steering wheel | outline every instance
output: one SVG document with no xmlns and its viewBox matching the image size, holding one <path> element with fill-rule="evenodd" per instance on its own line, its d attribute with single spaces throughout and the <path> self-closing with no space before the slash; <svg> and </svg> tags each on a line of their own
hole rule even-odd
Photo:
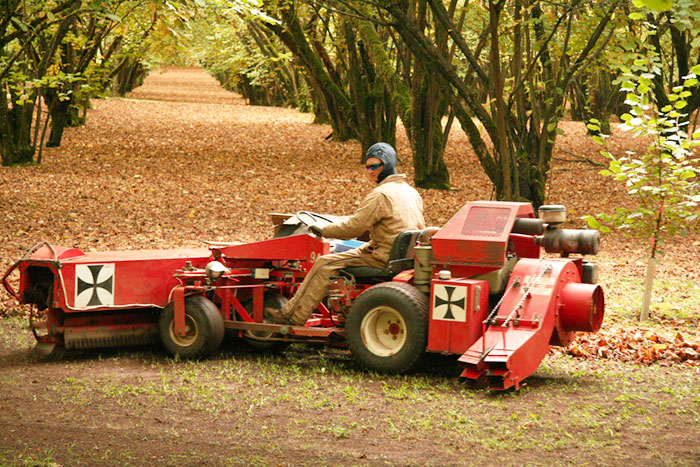
<svg viewBox="0 0 700 467">
<path fill-rule="evenodd" d="M 295 214 L 298 220 L 303 224 L 308 227 L 310 224 L 315 223 L 319 220 L 324 221 L 328 223 L 332 223 L 333 221 L 319 214 L 307 211 L 300 211 Z M 313 220 L 310 222 L 305 222 L 302 216 L 307 216 Z"/>
</svg>

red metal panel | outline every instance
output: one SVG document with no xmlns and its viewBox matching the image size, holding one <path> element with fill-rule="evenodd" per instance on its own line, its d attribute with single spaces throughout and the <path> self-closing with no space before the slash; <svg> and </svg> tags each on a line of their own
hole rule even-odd
<svg viewBox="0 0 700 467">
<path fill-rule="evenodd" d="M 253 290 L 253 319 L 258 322 L 262 322 L 264 313 L 264 290 L 263 286 L 255 286 Z"/>
<path fill-rule="evenodd" d="M 50 247 L 44 245 L 31 255 L 31 259 L 36 260 L 45 260 L 49 261 L 60 260 L 65 260 L 86 255 L 85 253 L 78 249 L 74 248 L 68 248 L 59 246 L 48 248 Z"/>
<path fill-rule="evenodd" d="M 251 243 L 230 246 L 220 249 L 227 259 L 254 259 L 277 260 L 303 260 L 313 263 L 319 255 L 330 253 L 330 244 L 316 237 L 307 234 L 303 234 Z"/>
<path fill-rule="evenodd" d="M 541 247 L 535 243 L 535 237 L 531 235 L 515 234 L 511 234 L 509 238 L 510 242 L 513 244 L 515 253 L 518 258 L 539 258 L 541 253 Z"/>
<path fill-rule="evenodd" d="M 186 336 L 185 316 L 186 312 L 185 303 L 185 286 L 177 286 L 173 292 L 174 314 L 174 330 L 177 336 Z"/>
<path fill-rule="evenodd" d="M 180 250 L 129 251 L 89 253 L 66 260 L 62 260 L 59 276 L 61 284 L 60 305 L 66 312 L 145 307 L 164 307 L 169 302 L 172 289 L 180 283 L 172 276 L 176 270 L 183 267 L 188 260 L 195 267 L 204 267 L 210 258 L 210 251 L 206 249 L 184 249 Z"/>
<path fill-rule="evenodd" d="M 180 260 L 184 265 L 184 261 L 193 258 L 202 258 L 207 259 L 212 254 L 208 248 L 195 248 L 191 249 L 151 250 L 132 250 L 116 251 L 88 252 L 76 257 L 65 259 L 61 258 L 63 264 L 73 263 L 82 264 L 90 262 L 94 263 L 107 262 L 141 261 L 160 260 Z"/>
<path fill-rule="evenodd" d="M 456 263 L 486 266 L 501 267 L 505 260 L 509 235 L 516 217 L 534 217 L 532 206 L 527 203 L 501 202 L 491 202 L 481 201 L 467 203 L 458 213 L 453 216 L 441 230 L 433 236 L 431 241 L 433 249 L 433 262 L 437 264 L 447 264 Z"/>
<path fill-rule="evenodd" d="M 428 351 L 462 354 L 481 336 L 482 323 L 486 316 L 488 309 L 488 282 L 481 280 L 456 279 L 454 280 L 433 280 L 431 287 L 431 305 L 428 338 Z"/>
<path fill-rule="evenodd" d="M 482 375 L 489 377 L 489 388 L 494 389 L 505 389 L 512 386 L 519 387 L 521 381 L 533 373 L 549 350 L 549 342 L 557 323 L 557 297 L 565 284 L 580 281 L 580 276 L 574 260 L 555 258 L 546 260 L 524 259 L 518 262 L 512 273 L 507 292 L 493 321 L 481 338 L 468 349 L 458 360 L 467 366 L 461 376 L 477 379 Z"/>
</svg>

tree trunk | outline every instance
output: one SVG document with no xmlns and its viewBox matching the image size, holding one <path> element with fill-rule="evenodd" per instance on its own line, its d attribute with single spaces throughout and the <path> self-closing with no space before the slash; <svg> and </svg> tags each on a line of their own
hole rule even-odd
<svg viewBox="0 0 700 467">
<path fill-rule="evenodd" d="M 343 141 L 356 137 L 358 133 L 354 116 L 351 111 L 351 103 L 348 97 L 344 92 L 333 80 L 325 68 L 322 60 L 315 52 L 305 36 L 291 3 L 280 11 L 282 25 L 266 23 L 265 26 L 278 36 L 279 38 L 300 61 L 313 82 L 314 86 L 323 96 L 333 130 L 333 139 Z"/>
<path fill-rule="evenodd" d="M 19 96 L 10 91 L 10 100 L 13 104 L 13 108 L 9 109 L 7 97 L 0 99 L 0 144 L 2 160 L 2 165 L 8 166 L 31 163 L 34 157 L 35 149 L 32 144 L 31 130 L 36 99 L 35 91 L 23 105 L 18 104 Z M 0 89 L 4 92 L 8 89 L 3 85 Z"/>
<path fill-rule="evenodd" d="M 413 154 L 415 174 L 415 185 L 421 188 L 450 190 L 449 173 L 444 160 L 444 151 L 447 138 L 443 131 L 441 122 L 444 111 L 437 110 L 440 103 L 436 101 L 443 99 L 437 91 L 434 80 L 422 78 L 420 83 L 415 83 L 412 92 L 413 99 L 412 120 L 413 136 L 410 141 Z"/>
<path fill-rule="evenodd" d="M 645 277 L 645 281 L 642 304 L 640 312 L 639 321 L 646 321 L 649 317 L 649 310 L 652 292 L 653 288 L 656 264 L 657 260 L 651 256 L 648 260 L 647 268 Z"/>
<path fill-rule="evenodd" d="M 411 142 L 414 157 L 415 183 L 417 187 L 432 189 L 450 189 L 448 170 L 444 161 L 444 152 L 449 134 L 443 131 L 442 124 L 442 117 L 446 115 L 447 106 L 440 90 L 439 80 L 430 67 L 426 67 L 420 60 L 414 60 L 413 76 L 411 84 L 413 128 L 419 130 L 413 132 Z M 434 31 L 436 48 L 443 54 L 448 56 L 447 43 L 447 33 L 438 24 Z M 420 0 L 416 14 L 416 21 L 421 28 L 426 28 L 427 4 L 426 0 Z"/>
<path fill-rule="evenodd" d="M 359 139 L 362 145 L 362 154 L 364 155 L 369 147 L 376 142 L 385 142 L 395 146 L 396 114 L 393 101 L 388 96 L 385 84 L 375 65 L 371 59 L 363 40 L 358 41 L 351 22 L 344 22 L 345 39 L 349 61 L 348 78 L 358 132 Z"/>
<path fill-rule="evenodd" d="M 275 61 L 280 62 L 280 66 L 274 67 L 273 70 L 275 80 L 280 82 L 282 91 L 279 97 L 274 100 L 275 105 L 291 105 L 301 109 L 307 96 L 302 96 L 298 87 L 294 68 L 286 61 L 280 61 L 280 56 L 275 46 L 266 33 L 255 21 L 246 21 L 246 25 L 249 32 L 259 49 L 264 55 L 271 58 Z"/>
<path fill-rule="evenodd" d="M 579 75 L 579 77 L 571 83 L 570 99 L 571 105 L 571 119 L 587 123 L 594 119 L 599 121 L 600 131 L 594 131 L 589 129 L 588 133 L 592 135 L 598 135 L 602 134 L 609 135 L 611 130 L 610 123 L 610 118 L 613 113 L 622 114 L 624 105 L 624 93 L 620 92 L 619 85 L 613 84 L 615 78 L 610 71 L 603 69 L 595 69 L 588 73 Z"/>
<path fill-rule="evenodd" d="M 33 162 L 33 158 L 35 151 L 31 146 L 19 144 L 13 141 L 7 141 L 3 140 L 0 146 L 3 166 L 12 166 L 22 164 L 28 164 Z"/>
<path fill-rule="evenodd" d="M 368 54 L 374 64 L 378 76 L 384 84 L 387 93 L 387 100 L 391 99 L 393 110 L 390 115 L 398 115 L 403 122 L 412 151 L 416 186 L 423 188 L 450 189 L 448 169 L 444 161 L 444 150 L 448 135 L 442 131 L 442 118 L 446 112 L 447 106 L 440 90 L 440 82 L 432 72 L 430 63 L 423 63 L 419 56 L 414 59 L 410 50 L 406 50 L 407 57 L 399 57 L 398 63 L 404 63 L 406 68 L 411 68 L 409 64 L 413 61 L 412 75 L 403 79 L 396 70 L 396 66 L 386 53 L 386 45 L 380 38 L 373 24 L 366 22 L 356 22 L 359 31 Z M 422 1 L 418 6 L 418 11 L 411 14 L 421 17 L 414 22 L 422 23 L 425 16 L 426 2 Z M 446 50 L 446 36 L 439 41 L 441 48 Z"/>
<path fill-rule="evenodd" d="M 672 89 L 677 86 L 682 85 L 683 77 L 688 75 L 693 63 L 691 57 L 695 42 L 689 39 L 686 31 L 681 30 L 673 20 L 673 15 L 670 11 L 663 14 L 657 15 L 648 14 L 647 18 L 648 22 L 655 25 L 657 32 L 649 36 L 649 42 L 662 59 L 661 73 L 655 75 L 653 80 L 655 99 L 660 108 L 672 104 L 668 97 L 668 90 Z M 687 104 L 681 113 L 681 121 L 687 122 L 692 114 L 700 107 L 700 89 L 696 86 L 688 90 L 692 94 L 685 99 Z M 666 48 L 662 43 L 666 41 L 671 45 L 671 54 L 666 54 Z M 667 32 L 670 37 L 666 37 Z"/>
<path fill-rule="evenodd" d="M 0 82 L 0 93 L 4 94 L 0 99 L 0 144 L 3 165 L 13 165 L 33 162 L 36 146 L 36 141 L 32 142 L 32 125 L 35 107 L 37 103 L 38 97 L 36 90 L 31 91 L 27 97 L 21 98 L 3 78 Z M 44 77 L 55 55 L 73 20 L 71 13 L 58 23 L 58 27 L 49 41 L 39 42 L 42 48 L 37 48 L 28 40 L 24 45 L 22 52 L 25 58 L 22 72 L 32 79 L 39 79 Z M 79 1 L 65 3 L 60 9 L 72 10 L 76 9 L 81 5 Z M 13 106 L 10 110 L 7 95 Z"/>
<path fill-rule="evenodd" d="M 305 80 L 309 80 L 308 86 L 311 90 L 310 95 L 314 117 L 313 124 L 326 124 L 331 125 L 331 120 L 325 100 L 323 95 L 317 87 L 313 85 L 313 83 L 309 78 L 305 76 Z"/>
<path fill-rule="evenodd" d="M 503 2 L 496 3 L 490 0 L 489 5 L 489 26 L 491 41 L 489 56 L 491 91 L 490 96 L 492 109 L 491 114 L 497 129 L 495 134 L 497 138 L 493 141 L 494 147 L 499 159 L 502 176 L 502 184 L 497 189 L 497 199 L 502 200 L 516 201 L 520 193 L 517 166 L 512 153 L 507 134 L 508 130 L 506 115 L 506 107 L 503 95 L 504 80 L 500 66 L 499 33 L 498 28 Z"/>
<path fill-rule="evenodd" d="M 649 309 L 653 286 L 656 264 L 656 257 L 657 249 L 661 236 L 661 230 L 664 224 L 664 200 L 662 199 L 657 211 L 655 222 L 655 227 L 652 236 L 651 249 L 648 262 L 641 310 L 640 311 L 639 320 L 644 321 L 648 319 L 649 315 Z"/>
<path fill-rule="evenodd" d="M 466 59 L 467 77 L 461 77 L 444 52 L 430 40 L 398 4 L 391 2 L 381 4 L 395 21 L 391 23 L 415 57 L 440 78 L 443 92 L 467 134 L 485 172 L 493 182 L 498 198 L 516 200 L 528 197 L 536 206 L 544 202 L 544 189 L 549 169 L 557 125 L 563 110 L 563 99 L 573 77 L 599 53 L 612 35 L 612 30 L 606 29 L 616 4 L 601 5 L 600 20 L 576 56 L 571 56 L 568 47 L 573 13 L 578 8 L 590 8 L 590 4 L 579 1 L 551 5 L 538 2 L 529 2 L 530 7 L 517 10 L 524 15 L 529 15 L 522 23 L 525 30 L 522 36 L 513 35 L 513 39 L 527 37 L 528 45 L 533 32 L 536 40 L 535 56 L 529 54 L 520 81 L 511 83 L 508 97 L 500 64 L 504 57 L 498 46 L 500 13 L 505 1 L 488 1 L 489 24 L 487 29 L 491 43 L 490 61 L 487 73 L 452 21 L 441 0 L 427 0 L 434 15 Z M 485 108 L 479 97 L 479 86 L 474 85 L 473 80 L 491 88 L 491 108 Z M 562 24 L 567 24 L 563 43 L 554 48 L 550 42 Z M 494 144 L 493 153 L 489 151 L 480 130 L 471 119 L 476 117 Z M 524 86 L 527 90 L 526 106 L 518 105 L 517 100 Z M 543 20 L 544 16 L 558 19 L 551 23 Z M 514 114 L 513 105 L 517 111 L 526 111 L 524 115 Z M 600 40 L 604 31 L 609 32 L 606 40 Z M 545 15 L 541 10 L 543 4 L 548 9 Z M 559 57 L 557 62 L 553 63 L 553 55 Z M 522 50 L 519 45 L 512 50 Z"/>
<path fill-rule="evenodd" d="M 53 103 L 50 107 L 51 125 L 51 129 L 49 137 L 46 143 L 46 147 L 56 147 L 60 146 L 64 129 L 68 125 L 70 101 L 66 100 Z"/>
<path fill-rule="evenodd" d="M 146 74 L 145 66 L 135 57 L 127 57 L 124 64 L 120 68 L 118 72 L 114 76 L 113 89 L 116 95 L 123 97 L 126 93 L 130 92 L 137 87 L 141 85 Z"/>
<path fill-rule="evenodd" d="M 386 137 L 390 136 L 395 143 L 395 132 L 390 132 L 391 127 L 395 130 L 395 119 L 397 114 L 404 125 L 409 140 L 411 139 L 413 131 L 411 124 L 411 99 L 410 90 L 398 74 L 394 65 L 386 52 L 386 45 L 379 36 L 373 24 L 367 21 L 356 21 L 355 23 L 365 45 L 365 49 L 374 64 L 377 75 L 384 85 L 384 99 L 390 101 L 391 105 L 385 103 L 385 108 L 391 109 L 391 114 L 387 114 L 385 121 L 389 131 L 382 132 Z M 392 143 L 386 139 L 386 143 Z"/>
</svg>

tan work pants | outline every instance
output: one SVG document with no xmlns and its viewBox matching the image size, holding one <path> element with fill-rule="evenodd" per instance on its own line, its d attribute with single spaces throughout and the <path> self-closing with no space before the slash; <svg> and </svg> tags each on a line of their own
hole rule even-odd
<svg viewBox="0 0 700 467">
<path fill-rule="evenodd" d="M 348 267 L 361 266 L 367 266 L 385 268 L 386 264 L 373 257 L 370 252 L 361 251 L 359 247 L 345 252 L 324 255 L 319 257 L 305 278 L 292 299 L 282 308 L 281 313 L 285 316 L 295 325 L 304 325 L 321 301 L 327 294 L 333 283 L 331 277 L 335 275 L 338 270 Z"/>
</svg>

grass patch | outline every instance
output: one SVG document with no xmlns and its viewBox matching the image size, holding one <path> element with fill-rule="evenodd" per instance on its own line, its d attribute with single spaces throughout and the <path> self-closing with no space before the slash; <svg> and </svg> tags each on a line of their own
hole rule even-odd
<svg viewBox="0 0 700 467">
<path fill-rule="evenodd" d="M 15 316 L 10 316 L 1 320 L 0 331 L 0 348 L 19 350 L 32 348 L 37 343 L 29 327 L 29 323 L 27 317 Z"/>
<path fill-rule="evenodd" d="M 389 376 L 360 370 L 345 351 L 294 345 L 279 355 L 248 353 L 233 346 L 202 362 L 168 358 L 157 348 L 87 351 L 62 360 L 47 362 L 25 356 L 33 344 L 30 332 L 18 317 L 0 322 L 0 343 L 6 353 L 0 356 L 0 380 L 5 394 L 12 395 L 12 403 L 0 403 L 0 433 L 7 439 L 24 439 L 20 433 L 37 431 L 49 440 L 57 437 L 51 447 L 19 445 L 0 450 L 0 465 L 175 465 L 198 464 L 231 465 L 408 464 L 449 465 L 469 454 L 469 462 L 490 464 L 496 450 L 505 464 L 599 464 L 629 462 L 682 464 L 700 455 L 700 398 L 697 394 L 698 368 L 639 366 L 607 360 L 582 360 L 563 355 L 548 356 L 521 391 L 490 392 L 462 384 L 456 374 L 459 370 L 454 357 L 430 356 L 428 363 L 413 375 Z M 37 406 L 42 408 L 41 424 L 31 425 Z M 613 297 L 612 308 L 620 306 L 621 291 Z M 20 346 L 27 350 L 8 354 L 6 350 Z M 633 321 L 630 313 L 615 319 Z M 73 434 L 64 427 L 81 427 Z M 618 277 L 618 287 L 629 282 Z"/>
<path fill-rule="evenodd" d="M 62 465 L 55 461 L 53 453 L 51 449 L 46 449 L 41 452 L 33 453 L 26 449 L 20 452 L 14 451 L 10 448 L 5 447 L 0 449 L 0 465 L 7 467 L 59 467 Z"/>
<path fill-rule="evenodd" d="M 470 452 L 472 461 L 489 463 L 489 453 L 496 449 L 507 463 L 556 463 L 565 452 L 569 463 L 604 463 L 609 459 L 640 457 L 641 462 L 655 463 L 660 455 L 668 463 L 682 463 L 696 447 L 689 439 L 700 434 L 700 401 L 696 389 L 697 374 L 677 368 L 641 367 L 613 362 L 583 361 L 564 356 L 548 356 L 523 390 L 493 393 L 460 385 L 459 380 L 423 372 L 406 376 L 388 376 L 362 372 L 332 351 L 325 355 L 301 346 L 276 357 L 228 351 L 211 360 L 196 362 L 172 360 L 148 351 L 86 354 L 82 359 L 6 368 L 2 380 L 6 393 L 19 394 L 26 383 L 25 372 L 44 372 L 33 399 L 26 402 L 48 408 L 47 418 L 56 419 L 59 426 L 83 426 L 106 439 L 123 439 L 124 449 L 101 445 L 32 452 L 4 450 L 0 464 L 15 465 L 28 458 L 37 465 L 70 465 L 70 461 L 90 459 L 91 464 L 137 465 L 144 461 L 167 465 L 195 463 L 226 465 L 286 464 L 300 448 L 304 453 L 299 464 L 314 464 L 307 458 L 336 450 L 336 455 L 352 464 L 360 460 L 409 464 L 426 452 L 439 452 L 433 463 L 441 466 Z M 151 445 L 174 445 L 184 447 L 173 452 L 149 451 Z M 654 447 L 638 452 L 630 438 Z M 330 456 L 328 463 L 339 464 L 341 458 Z M 671 436 L 679 437 L 679 443 L 669 443 Z M 385 449 L 392 445 L 402 446 L 402 450 Z M 20 418 L 26 420 L 29 412 L 23 411 Z"/>
<path fill-rule="evenodd" d="M 693 281 L 675 278 L 671 280 L 662 277 L 655 279 L 650 306 L 650 320 L 643 325 L 658 326 L 669 320 L 685 320 L 684 325 L 697 329 L 700 321 L 700 285 Z M 625 275 L 610 274 L 601 276 L 601 283 L 606 295 L 606 320 L 618 321 L 622 324 L 638 324 L 637 319 L 641 306 L 644 284 L 643 278 L 625 276 Z"/>
</svg>

